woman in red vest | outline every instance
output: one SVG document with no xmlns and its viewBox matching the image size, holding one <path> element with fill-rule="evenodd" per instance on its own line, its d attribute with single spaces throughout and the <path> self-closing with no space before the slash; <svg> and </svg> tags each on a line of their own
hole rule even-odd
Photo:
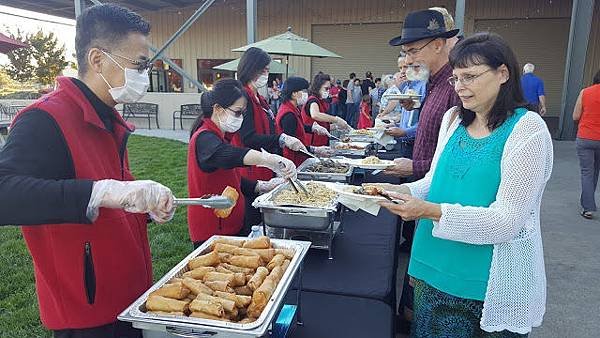
<svg viewBox="0 0 600 338">
<path fill-rule="evenodd" d="M 342 129 L 348 129 L 351 127 L 341 118 L 336 116 L 332 116 L 327 113 L 329 109 L 329 105 L 326 99 L 329 98 L 329 91 L 331 84 L 331 79 L 329 75 L 321 73 L 318 73 L 314 78 L 309 89 L 307 104 L 304 104 L 302 117 L 304 124 L 311 127 L 315 122 L 330 131 L 331 123 Z M 310 144 L 314 146 L 324 146 L 329 144 L 329 140 L 328 136 L 315 133 L 309 133 Z"/>
<path fill-rule="evenodd" d="M 270 153 L 281 154 L 283 148 L 288 148 L 294 151 L 306 150 L 304 144 L 299 140 L 289 135 L 276 133 L 274 112 L 270 108 L 265 98 L 259 93 L 259 89 L 263 89 L 267 86 L 271 58 L 266 52 L 258 48 L 252 47 L 247 50 L 240 60 L 237 70 L 238 78 L 241 82 L 248 102 L 246 112 L 243 117 L 243 122 L 238 135 L 234 135 L 232 143 L 236 145 L 258 150 L 264 149 Z M 270 180 L 273 176 L 273 172 L 267 168 L 249 167 L 241 173 L 249 179 L 258 180 Z"/>
<path fill-rule="evenodd" d="M 244 95 L 244 90 L 239 80 L 227 79 L 216 83 L 213 90 L 203 94 L 201 100 L 203 115 L 197 119 L 192 129 L 188 152 L 188 188 L 190 197 L 198 197 L 208 194 L 220 194 L 228 186 L 234 188 L 240 197 L 227 218 L 218 218 L 214 210 L 198 206 L 188 207 L 188 218 L 190 237 L 196 247 L 213 235 L 217 234 L 232 235 L 239 234 L 244 225 L 245 201 L 254 197 L 259 193 L 268 192 L 283 182 L 283 178 L 273 178 L 269 180 L 253 180 L 241 177 L 239 169 L 244 166 L 261 166 L 280 173 L 285 177 L 293 176 L 296 171 L 295 165 L 289 160 L 277 155 L 231 145 L 225 138 L 225 133 L 234 133 L 238 131 L 242 123 L 244 112 L 247 108 L 247 101 Z M 283 163 L 283 169 L 279 168 Z"/>
<path fill-rule="evenodd" d="M 578 98 L 573 114 L 573 119 L 579 122 L 576 144 L 577 154 L 580 160 L 581 174 L 581 181 L 582 191 L 580 201 L 583 210 L 581 214 L 585 219 L 593 219 L 593 212 L 597 211 L 597 208 L 594 194 L 597 186 L 600 169 L 600 71 L 598 71 L 594 77 L 592 86 L 583 89 Z"/>
<path fill-rule="evenodd" d="M 310 139 L 306 133 L 312 133 L 327 136 L 329 135 L 327 129 L 314 122 L 312 126 L 307 126 L 303 124 L 300 110 L 297 106 L 302 106 L 306 103 L 308 96 L 306 90 L 309 86 L 308 80 L 300 77 L 289 77 L 284 84 L 284 89 L 282 93 L 283 101 L 278 111 L 276 119 L 276 128 L 278 133 L 284 133 L 295 137 L 304 142 L 304 145 L 312 152 L 318 156 L 323 157 L 330 157 L 333 153 L 330 148 L 326 146 L 320 147 L 310 146 Z M 307 156 L 299 152 L 295 152 L 288 149 L 283 149 L 283 156 L 291 160 L 298 166 L 307 159 Z"/>
</svg>

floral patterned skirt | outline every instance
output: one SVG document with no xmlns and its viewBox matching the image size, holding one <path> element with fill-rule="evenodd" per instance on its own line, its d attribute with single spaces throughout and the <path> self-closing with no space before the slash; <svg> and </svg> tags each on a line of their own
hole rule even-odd
<svg viewBox="0 0 600 338">
<path fill-rule="evenodd" d="M 483 301 L 459 298 L 445 293 L 435 288 L 420 280 L 414 279 L 414 319 L 411 330 L 411 337 L 416 338 L 468 338 L 472 337 L 491 338 L 508 338 L 525 337 L 529 336 L 508 331 L 494 332 L 490 333 L 482 330 L 480 327 L 480 322 L 483 306 Z"/>
</svg>

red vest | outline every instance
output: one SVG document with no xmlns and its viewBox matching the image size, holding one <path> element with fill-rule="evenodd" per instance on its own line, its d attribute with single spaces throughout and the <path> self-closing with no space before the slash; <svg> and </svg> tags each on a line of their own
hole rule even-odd
<svg viewBox="0 0 600 338">
<path fill-rule="evenodd" d="M 120 209 L 108 209 L 102 208 L 96 221 L 92 224 L 53 224 L 22 227 L 22 231 L 33 260 L 41 320 L 47 328 L 54 330 L 96 327 L 117 321 L 116 316 L 152 285 L 151 255 L 147 234 L 147 215 L 126 213 Z M 68 78 L 62 77 L 57 79 L 58 89 L 23 110 L 20 114 L 27 114 L 30 109 L 37 108 L 48 112 L 58 125 L 62 132 L 73 161 L 76 178 L 92 180 L 113 179 L 128 181 L 134 179 L 129 170 L 127 155 L 124 151 L 127 136 L 132 130 L 115 110 L 114 133 L 107 131 L 93 107 L 76 85 Z"/>
<path fill-rule="evenodd" d="M 243 225 L 245 202 L 244 196 L 241 191 L 241 176 L 239 172 L 239 168 L 227 169 L 219 169 L 209 173 L 203 171 L 197 164 L 196 150 L 196 142 L 199 135 L 204 132 L 211 132 L 218 136 L 221 140 L 226 141 L 223 133 L 212 120 L 205 118 L 201 127 L 195 132 L 190 141 L 188 152 L 188 190 L 190 198 L 200 197 L 207 194 L 221 194 L 224 189 L 228 186 L 235 188 L 239 194 L 239 198 L 230 216 L 226 218 L 220 218 L 216 217 L 212 209 L 205 208 L 200 206 L 188 206 L 188 214 L 189 232 L 192 241 L 196 242 L 206 240 L 213 235 L 217 234 L 224 235 L 233 235 L 238 234 Z"/>
<path fill-rule="evenodd" d="M 293 114 L 296 121 L 296 134 L 289 136 L 294 136 L 304 143 L 304 145 L 308 147 L 310 144 L 307 140 L 307 136 L 304 129 L 304 125 L 301 119 L 301 113 L 297 106 L 292 102 L 288 100 L 283 103 L 279 108 L 278 113 L 276 117 L 276 131 L 280 134 L 284 132 L 281 125 L 281 121 L 284 116 L 288 114 Z M 294 162 L 297 167 L 304 162 L 308 157 L 301 153 L 293 151 L 287 148 L 283 148 L 283 156 L 289 159 Z"/>
<path fill-rule="evenodd" d="M 308 97 L 307 105 L 306 103 L 303 108 L 304 114 L 302 114 L 302 119 L 305 125 L 310 126 L 315 122 L 324 127 L 328 130 L 330 130 L 330 123 L 324 122 L 320 122 L 313 119 L 310 114 L 310 107 L 309 103 L 313 103 L 310 101 L 316 100 L 318 104 L 320 113 L 328 114 L 327 113 L 329 109 L 329 105 L 325 100 L 312 96 Z M 307 135 L 310 140 L 310 144 L 314 146 L 325 146 L 329 144 L 329 139 L 327 136 L 311 133 Z"/>
<path fill-rule="evenodd" d="M 270 111 L 270 107 L 264 98 L 258 93 L 255 94 L 251 88 L 248 86 L 244 86 L 248 99 L 248 104 L 252 106 L 255 132 L 261 135 L 267 135 L 272 134 L 269 121 L 267 116 L 267 112 Z M 268 168 L 253 166 L 240 168 L 241 175 L 252 180 L 262 180 L 267 181 L 274 177 L 273 172 Z M 235 133 L 232 140 L 233 145 L 241 147 L 245 147 L 243 142 L 239 133 Z M 261 149 L 254 149 L 259 151 Z"/>
</svg>

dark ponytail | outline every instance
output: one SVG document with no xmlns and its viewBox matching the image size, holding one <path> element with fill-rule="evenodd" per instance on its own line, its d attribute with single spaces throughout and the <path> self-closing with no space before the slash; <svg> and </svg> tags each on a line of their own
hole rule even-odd
<svg viewBox="0 0 600 338">
<path fill-rule="evenodd" d="M 214 106 L 218 105 L 223 108 L 227 108 L 234 104 L 239 98 L 243 96 L 243 89 L 240 81 L 233 79 L 224 79 L 216 82 L 212 90 L 205 92 L 201 95 L 200 103 L 202 111 L 202 116 L 199 116 L 195 121 L 191 129 L 190 137 L 192 137 L 202 124 L 202 118 L 211 118 L 213 113 Z"/>
<path fill-rule="evenodd" d="M 245 85 L 254 80 L 257 76 L 261 74 L 266 67 L 271 63 L 271 58 L 268 53 L 261 49 L 256 47 L 252 47 L 245 51 L 240 60 L 237 67 L 238 79 Z"/>
</svg>

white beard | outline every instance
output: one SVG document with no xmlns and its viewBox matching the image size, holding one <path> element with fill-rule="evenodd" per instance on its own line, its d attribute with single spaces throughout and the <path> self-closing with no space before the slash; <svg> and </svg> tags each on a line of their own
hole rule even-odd
<svg viewBox="0 0 600 338">
<path fill-rule="evenodd" d="M 406 72 L 406 76 L 408 80 L 413 81 L 426 81 L 428 80 L 430 75 L 430 71 L 428 67 L 424 64 L 420 64 L 416 66 L 418 66 L 418 70 L 415 69 L 415 67 L 409 67 Z"/>
</svg>

